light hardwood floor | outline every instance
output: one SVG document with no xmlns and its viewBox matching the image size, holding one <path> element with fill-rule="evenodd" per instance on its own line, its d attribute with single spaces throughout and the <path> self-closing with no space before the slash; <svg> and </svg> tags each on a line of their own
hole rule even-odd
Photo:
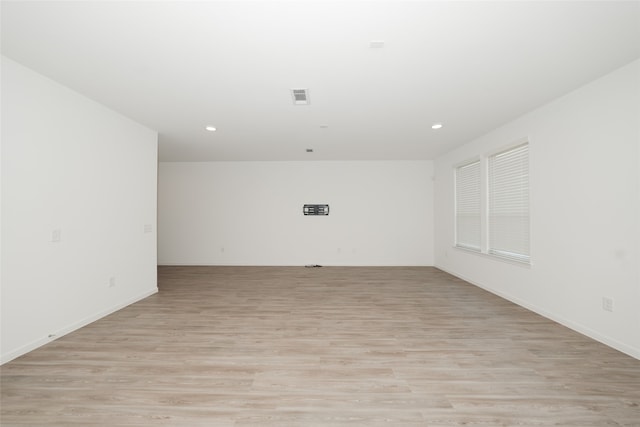
<svg viewBox="0 0 640 427">
<path fill-rule="evenodd" d="M 278 267 L 160 267 L 159 293 L 4 365 L 1 369 L 1 426 L 264 426 L 268 427 L 313 426 L 640 426 L 640 362 L 434 268 Z"/>
</svg>

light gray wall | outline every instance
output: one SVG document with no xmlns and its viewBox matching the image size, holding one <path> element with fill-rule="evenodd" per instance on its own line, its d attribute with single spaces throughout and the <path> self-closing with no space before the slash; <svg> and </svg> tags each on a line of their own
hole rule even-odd
<svg viewBox="0 0 640 427">
<path fill-rule="evenodd" d="M 374 161 L 370 162 L 220 162 L 198 163 L 159 163 L 159 264 L 205 265 L 433 265 L 433 166 L 431 161 Z M 302 210 L 304 203 L 325 203 L 330 205 L 330 215 L 325 217 L 304 216 Z"/>
<path fill-rule="evenodd" d="M 435 160 L 435 260 L 436 266 L 509 299 L 636 357 L 640 358 L 640 119 L 640 60 L 628 65 L 493 131 Z M 523 267 L 454 248 L 454 165 L 512 143 L 527 136 L 530 144 L 531 227 L 531 267 Z M 614 312 L 603 311 L 602 297 L 614 298 Z"/>
<path fill-rule="evenodd" d="M 106 108 L 4 57 L 2 61 L 2 183 L 1 358 L 5 362 L 157 291 L 156 278 L 156 232 L 157 134 Z M 60 230 L 60 242 L 52 242 L 53 230 Z M 151 232 L 145 233 L 145 225 L 151 226 Z"/>
</svg>

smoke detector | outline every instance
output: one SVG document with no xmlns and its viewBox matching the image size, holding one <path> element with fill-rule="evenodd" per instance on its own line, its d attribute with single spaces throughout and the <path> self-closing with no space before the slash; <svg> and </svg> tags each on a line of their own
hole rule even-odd
<svg viewBox="0 0 640 427">
<path fill-rule="evenodd" d="M 308 89 L 304 88 L 299 88 L 297 89 L 291 89 L 291 92 L 293 100 L 294 105 L 309 105 L 309 96 Z"/>
</svg>

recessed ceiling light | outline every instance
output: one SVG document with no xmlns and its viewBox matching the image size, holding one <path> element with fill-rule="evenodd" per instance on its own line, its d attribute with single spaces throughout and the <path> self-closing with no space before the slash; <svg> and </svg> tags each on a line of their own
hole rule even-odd
<svg viewBox="0 0 640 427">
<path fill-rule="evenodd" d="M 437 130 L 435 129 L 439 129 L 443 127 L 443 124 L 441 123 L 435 123 L 431 126 L 433 128 L 431 129 Z"/>
<path fill-rule="evenodd" d="M 212 126 L 206 126 L 205 128 L 207 131 L 214 132 L 217 130 L 216 127 Z"/>
</svg>

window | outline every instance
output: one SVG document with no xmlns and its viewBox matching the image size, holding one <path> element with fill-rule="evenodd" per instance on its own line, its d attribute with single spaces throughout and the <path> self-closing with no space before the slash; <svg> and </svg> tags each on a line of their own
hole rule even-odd
<svg viewBox="0 0 640 427">
<path fill-rule="evenodd" d="M 455 214 L 456 218 L 455 243 L 457 247 L 479 251 L 481 250 L 481 218 L 480 195 L 481 184 L 480 179 L 480 161 L 476 161 L 456 168 L 455 179 Z"/>
<path fill-rule="evenodd" d="M 530 264 L 530 218 L 529 195 L 529 168 L 528 141 L 524 140 L 509 147 L 478 159 L 470 160 L 454 168 L 455 176 L 455 247 L 494 257 L 526 264 Z"/>
<path fill-rule="evenodd" d="M 489 157 L 488 162 L 488 253 L 494 255 L 514 260 L 528 263 L 530 259 L 529 237 L 529 172 L 528 143 L 500 152 Z"/>
</svg>

